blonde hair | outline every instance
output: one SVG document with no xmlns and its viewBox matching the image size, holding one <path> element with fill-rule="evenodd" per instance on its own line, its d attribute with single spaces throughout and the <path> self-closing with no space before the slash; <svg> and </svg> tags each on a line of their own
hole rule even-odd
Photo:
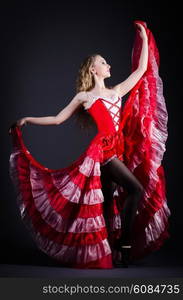
<svg viewBox="0 0 183 300">
<path fill-rule="evenodd" d="M 92 72 L 90 72 L 90 67 L 94 64 L 96 56 L 101 56 L 100 54 L 96 53 L 88 56 L 84 59 L 80 66 L 76 80 L 76 93 L 83 91 L 89 91 L 93 89 L 95 85 L 95 81 Z M 83 104 L 76 109 L 75 114 L 76 120 L 78 123 L 81 129 L 83 129 L 87 131 L 92 128 L 97 126 L 96 125 L 93 119 L 89 113 L 84 109 Z M 113 87 L 109 87 L 107 88 L 111 88 Z"/>
</svg>

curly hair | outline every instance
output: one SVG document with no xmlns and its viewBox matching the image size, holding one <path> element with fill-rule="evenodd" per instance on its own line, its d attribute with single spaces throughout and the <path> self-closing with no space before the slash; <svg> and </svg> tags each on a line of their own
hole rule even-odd
<svg viewBox="0 0 183 300">
<path fill-rule="evenodd" d="M 88 56 L 84 59 L 80 66 L 76 80 L 76 93 L 83 91 L 89 91 L 93 89 L 95 85 L 94 77 L 93 76 L 89 69 L 90 69 L 90 66 L 94 63 L 96 56 L 100 56 L 100 54 L 96 53 Z M 96 126 L 96 125 L 93 119 L 89 113 L 84 109 L 83 104 L 76 109 L 75 114 L 76 120 L 78 123 L 81 129 L 88 130 Z"/>
</svg>

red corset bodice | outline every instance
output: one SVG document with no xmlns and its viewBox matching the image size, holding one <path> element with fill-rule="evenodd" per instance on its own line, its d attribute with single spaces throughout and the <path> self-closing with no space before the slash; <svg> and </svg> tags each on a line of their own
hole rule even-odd
<svg viewBox="0 0 183 300">
<path fill-rule="evenodd" d="M 85 108 L 92 117 L 96 124 L 98 129 L 98 133 L 93 140 L 100 143 L 102 147 L 104 155 L 104 161 L 108 161 L 108 159 L 114 156 L 118 156 L 118 158 L 122 160 L 124 148 L 124 140 L 122 131 L 120 130 L 121 112 L 121 100 L 119 96 L 110 98 L 94 97 L 93 95 L 85 105 Z"/>
<path fill-rule="evenodd" d="M 114 133 L 118 131 L 121 118 L 121 101 L 120 97 L 116 97 L 113 99 L 98 97 L 99 98 L 92 97 L 94 98 L 90 100 L 90 103 L 85 106 L 87 110 L 93 118 L 94 119 L 98 129 L 99 133 L 106 133 L 110 134 Z"/>
</svg>

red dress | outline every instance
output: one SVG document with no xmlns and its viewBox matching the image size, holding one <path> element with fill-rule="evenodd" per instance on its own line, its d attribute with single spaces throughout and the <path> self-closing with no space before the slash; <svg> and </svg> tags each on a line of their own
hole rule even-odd
<svg viewBox="0 0 183 300">
<path fill-rule="evenodd" d="M 113 158 L 116 157 L 123 161 L 124 143 L 123 133 L 120 127 L 121 117 L 122 112 L 121 107 L 121 98 L 114 92 L 110 99 L 105 97 L 95 96 L 91 92 L 87 92 L 87 97 L 88 101 L 84 105 L 84 107 L 94 120 L 97 126 L 98 132 L 94 139 L 92 140 L 92 144 L 95 143 L 99 144 L 102 148 L 100 152 L 101 152 L 101 157 L 100 164 L 103 166 Z"/>
<path fill-rule="evenodd" d="M 134 223 L 132 253 L 134 259 L 140 258 L 151 252 L 160 248 L 165 240 L 169 237 L 168 228 L 168 218 L 171 212 L 167 206 L 164 171 L 161 162 L 163 158 L 167 136 L 167 112 L 162 90 L 162 83 L 158 73 L 159 58 L 157 48 L 152 34 L 146 27 L 145 23 L 141 22 L 146 29 L 148 35 L 149 51 L 148 69 L 138 83 L 132 90 L 123 108 L 119 105 L 121 100 L 117 95 L 112 99 L 94 97 L 85 107 L 97 124 L 98 132 L 82 155 L 68 167 L 55 170 L 47 168 L 35 160 L 23 142 L 22 133 L 18 126 L 13 128 L 11 133 L 13 145 L 10 161 L 10 175 L 15 187 L 22 220 L 30 231 L 38 247 L 63 266 L 77 268 L 113 268 L 116 260 L 121 256 L 113 247 L 115 239 L 120 237 L 123 232 L 120 216 L 126 194 L 122 187 L 116 184 L 109 212 L 109 227 L 107 228 L 103 214 L 103 205 L 104 199 L 102 190 L 100 166 L 106 163 L 111 159 L 116 156 L 125 163 L 143 185 L 145 193 L 139 205 Z M 132 72 L 137 66 L 141 49 L 141 40 L 137 31 L 133 50 L 132 63 Z"/>
</svg>

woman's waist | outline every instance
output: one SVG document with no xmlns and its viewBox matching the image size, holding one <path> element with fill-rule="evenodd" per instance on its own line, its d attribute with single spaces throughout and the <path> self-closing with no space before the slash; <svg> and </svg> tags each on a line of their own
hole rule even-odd
<svg viewBox="0 0 183 300">
<path fill-rule="evenodd" d="M 116 129 L 112 130 L 107 128 L 104 130 L 98 130 L 97 134 L 95 135 L 98 136 L 119 136 L 123 135 L 123 134 L 122 130 L 114 130 Z"/>
<path fill-rule="evenodd" d="M 110 145 L 115 145 L 115 144 L 117 145 L 123 143 L 124 137 L 123 132 L 120 130 L 111 132 L 107 131 L 104 132 L 103 130 L 102 132 L 100 131 L 97 133 L 93 140 L 94 142 L 94 140 L 102 142 L 102 144 L 108 146 L 106 145 L 112 146 Z"/>
</svg>

